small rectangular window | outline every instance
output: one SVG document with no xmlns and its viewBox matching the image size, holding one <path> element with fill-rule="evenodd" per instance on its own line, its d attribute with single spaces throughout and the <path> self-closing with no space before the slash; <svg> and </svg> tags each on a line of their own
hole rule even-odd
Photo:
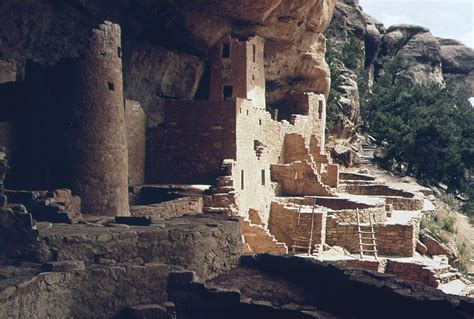
<svg viewBox="0 0 474 319">
<path fill-rule="evenodd" d="M 256 60 L 256 46 L 254 43 L 253 48 L 253 61 L 255 64 Z"/>
<path fill-rule="evenodd" d="M 241 190 L 244 190 L 244 170 L 241 170 Z"/>
<path fill-rule="evenodd" d="M 232 98 L 233 94 L 233 87 L 228 85 L 225 85 L 223 88 L 223 96 L 224 100 L 231 98 Z"/>
<path fill-rule="evenodd" d="M 264 185 L 265 185 L 265 174 L 266 176 L 265 171 L 264 169 L 262 170 L 261 171 L 261 184 Z"/>
<path fill-rule="evenodd" d="M 107 82 L 108 89 L 111 91 L 114 91 L 115 90 L 114 85 L 114 83 L 112 82 Z"/>
<path fill-rule="evenodd" d="M 223 43 L 222 50 L 222 58 L 230 58 L 230 43 Z"/>
<path fill-rule="evenodd" d="M 318 111 L 319 115 L 319 119 L 322 119 L 323 107 L 323 101 L 320 100 L 319 103 L 319 107 Z"/>
</svg>

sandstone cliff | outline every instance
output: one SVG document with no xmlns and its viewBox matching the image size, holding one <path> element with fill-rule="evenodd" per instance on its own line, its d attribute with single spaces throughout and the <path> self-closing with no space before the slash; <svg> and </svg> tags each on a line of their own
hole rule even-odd
<svg viewBox="0 0 474 319">
<path fill-rule="evenodd" d="M 221 1 L 208 0 L 202 1 L 162 1 L 154 0 L 86 1 L 82 0 L 56 1 L 49 0 L 25 1 L 6 0 L 0 3 L 0 59 L 12 59 L 18 63 L 18 78 L 22 79 L 24 63 L 29 59 L 45 64 L 53 64 L 63 57 L 78 56 L 87 44 L 89 30 L 97 23 L 106 19 L 121 24 L 124 62 L 124 83 L 125 97 L 138 100 L 146 111 L 151 108 L 159 112 L 162 98 L 184 100 L 206 97 L 209 89 L 206 60 L 207 52 L 224 34 L 231 33 L 244 37 L 258 34 L 266 39 L 266 65 L 268 102 L 270 106 L 276 106 L 290 90 L 307 91 L 328 94 L 330 85 L 329 68 L 325 61 L 326 38 L 322 35 L 329 24 L 335 5 L 335 0 L 307 0 Z"/>
</svg>

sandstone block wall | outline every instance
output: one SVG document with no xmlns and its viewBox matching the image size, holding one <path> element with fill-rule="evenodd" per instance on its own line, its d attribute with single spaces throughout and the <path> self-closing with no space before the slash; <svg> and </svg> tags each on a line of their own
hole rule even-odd
<svg viewBox="0 0 474 319">
<path fill-rule="evenodd" d="M 235 159 L 236 153 L 236 101 L 232 100 L 223 102 L 197 101 L 186 101 L 168 102 L 165 107 L 165 122 L 162 127 L 148 129 L 147 139 L 146 182 L 151 183 L 191 183 L 212 184 L 219 175 L 220 168 L 224 159 Z"/>
<path fill-rule="evenodd" d="M 377 248 L 380 255 L 395 256 L 410 257 L 414 256 L 416 244 L 417 230 L 414 225 L 399 225 L 377 224 L 375 226 L 375 236 L 377 240 Z M 358 238 L 358 230 L 356 224 L 339 223 L 336 218 L 329 216 L 327 222 L 326 241 L 328 245 L 335 246 L 341 246 L 353 253 L 359 253 L 360 250 Z"/>
<path fill-rule="evenodd" d="M 128 184 L 134 186 L 143 184 L 145 181 L 145 169 L 146 135 L 147 120 L 145 113 L 138 102 L 130 100 L 125 100 L 125 115 L 127 127 L 128 164 L 129 169 Z"/>
<path fill-rule="evenodd" d="M 121 31 L 118 25 L 106 22 L 92 31 L 88 47 L 80 58 L 64 59 L 59 62 L 48 72 L 53 92 L 45 103 L 49 112 L 62 120 L 53 122 L 45 118 L 43 124 L 49 129 L 47 139 L 51 149 L 38 151 L 34 158 L 40 158 L 43 152 L 48 160 L 46 174 L 51 173 L 48 181 L 56 188 L 66 187 L 72 189 L 73 193 L 81 197 L 83 213 L 94 215 L 129 215 L 128 192 L 128 158 L 122 75 Z M 42 175 L 37 179 L 45 179 Z"/>
<path fill-rule="evenodd" d="M 220 101 L 224 100 L 224 86 L 232 87 L 232 97 L 236 97 L 251 100 L 256 108 L 265 110 L 265 84 L 264 61 L 264 40 L 257 36 L 250 38 L 245 41 L 241 41 L 226 34 L 211 50 L 210 54 L 211 68 L 210 91 L 210 100 L 216 101 Z"/>
<path fill-rule="evenodd" d="M 214 215 L 199 215 L 175 218 L 161 222 L 155 222 L 148 226 L 113 225 L 113 227 L 107 227 L 79 225 L 64 225 L 60 227 L 40 228 L 39 241 L 36 250 L 36 258 L 39 262 L 80 260 L 88 264 L 112 265 L 127 263 L 160 263 L 173 265 L 194 271 L 201 279 L 209 278 L 236 265 L 242 251 L 242 238 L 238 220 Z"/>
<path fill-rule="evenodd" d="M 359 218 L 361 223 L 370 223 L 370 216 L 372 219 L 375 223 L 384 223 L 387 219 L 387 213 L 384 207 L 378 207 L 374 208 L 359 209 Z M 353 208 L 348 210 L 344 210 L 330 211 L 327 215 L 336 217 L 339 223 L 353 223 L 351 224 L 357 223 L 357 212 Z"/>
<path fill-rule="evenodd" d="M 393 196 L 409 198 L 413 198 L 415 194 L 408 192 L 391 188 L 386 185 L 345 185 L 343 188 L 344 191 L 351 194 L 358 195 L 382 196 Z"/>
<path fill-rule="evenodd" d="M 311 206 L 304 206 L 298 226 L 298 207 L 294 205 L 288 205 L 276 202 L 272 202 L 271 210 L 269 220 L 268 227 L 271 233 L 278 241 L 283 242 L 288 245 L 289 249 L 294 243 L 294 238 L 298 236 L 310 239 L 311 229 Z M 326 241 L 326 212 L 321 210 L 320 208 L 317 208 L 314 216 L 313 233 L 313 244 L 324 244 Z"/>
<path fill-rule="evenodd" d="M 281 184 L 282 188 L 282 195 L 293 196 L 303 196 L 307 195 L 320 196 L 333 196 L 329 186 L 323 184 L 321 177 L 318 173 L 315 166 L 311 162 L 307 161 L 302 162 L 298 161 L 290 164 L 280 165 L 271 165 L 271 174 L 272 180 Z"/>
<path fill-rule="evenodd" d="M 288 252 L 287 246 L 283 243 L 277 241 L 275 237 L 271 234 L 269 232 L 264 226 L 252 224 L 250 221 L 247 221 L 240 217 L 240 223 L 242 231 L 243 240 L 244 248 L 244 253 L 251 253 L 255 254 L 268 253 L 283 254 L 287 254 Z"/>
<path fill-rule="evenodd" d="M 412 263 L 399 262 L 392 260 L 387 260 L 387 263 L 385 272 L 389 274 L 393 274 L 399 278 L 419 282 L 434 288 L 438 287 L 438 283 L 436 280 L 435 273 L 423 265 Z"/>
<path fill-rule="evenodd" d="M 147 217 L 167 219 L 172 218 L 178 217 L 182 216 L 186 214 L 198 214 L 203 212 L 203 197 L 184 197 L 176 199 L 157 204 L 148 205 L 144 206 L 139 205 L 131 206 L 130 211 L 132 216 L 143 217 Z"/>
<path fill-rule="evenodd" d="M 423 210 L 424 204 L 424 199 L 422 198 L 416 198 L 394 197 L 385 197 L 386 203 L 392 205 L 394 210 L 406 210 L 410 211 Z"/>
</svg>

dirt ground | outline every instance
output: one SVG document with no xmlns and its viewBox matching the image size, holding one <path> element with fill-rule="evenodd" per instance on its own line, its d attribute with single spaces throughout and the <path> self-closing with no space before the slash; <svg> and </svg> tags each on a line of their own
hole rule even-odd
<svg viewBox="0 0 474 319">
<path fill-rule="evenodd" d="M 469 222 L 469 218 L 461 214 L 457 213 L 457 234 L 458 240 L 464 241 L 466 243 L 471 254 L 471 261 L 469 265 L 469 273 L 474 273 L 474 227 Z"/>
</svg>

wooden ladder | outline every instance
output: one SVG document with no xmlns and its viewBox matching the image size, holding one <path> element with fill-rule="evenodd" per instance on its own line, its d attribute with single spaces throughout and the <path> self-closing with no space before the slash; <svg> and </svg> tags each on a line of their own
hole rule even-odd
<svg viewBox="0 0 474 319">
<path fill-rule="evenodd" d="M 377 260 L 377 241 L 375 235 L 374 227 L 374 223 L 371 215 L 369 215 L 369 225 L 361 225 L 360 220 L 359 211 L 357 208 L 356 211 L 357 219 L 358 235 L 360 251 L 360 258 L 364 260 L 364 254 L 373 254 L 374 259 Z"/>
<path fill-rule="evenodd" d="M 293 242 L 292 249 L 294 255 L 296 253 L 296 249 L 307 249 L 307 252 L 308 256 L 311 255 L 313 248 L 312 249 L 313 241 L 313 236 L 315 216 L 316 200 L 317 199 L 313 199 L 313 202 L 311 216 L 311 224 L 310 229 L 309 238 L 305 236 L 306 237 L 297 236 L 293 238 Z M 299 228 L 301 221 L 301 206 L 304 204 L 300 204 L 298 210 L 297 229 Z"/>
</svg>

